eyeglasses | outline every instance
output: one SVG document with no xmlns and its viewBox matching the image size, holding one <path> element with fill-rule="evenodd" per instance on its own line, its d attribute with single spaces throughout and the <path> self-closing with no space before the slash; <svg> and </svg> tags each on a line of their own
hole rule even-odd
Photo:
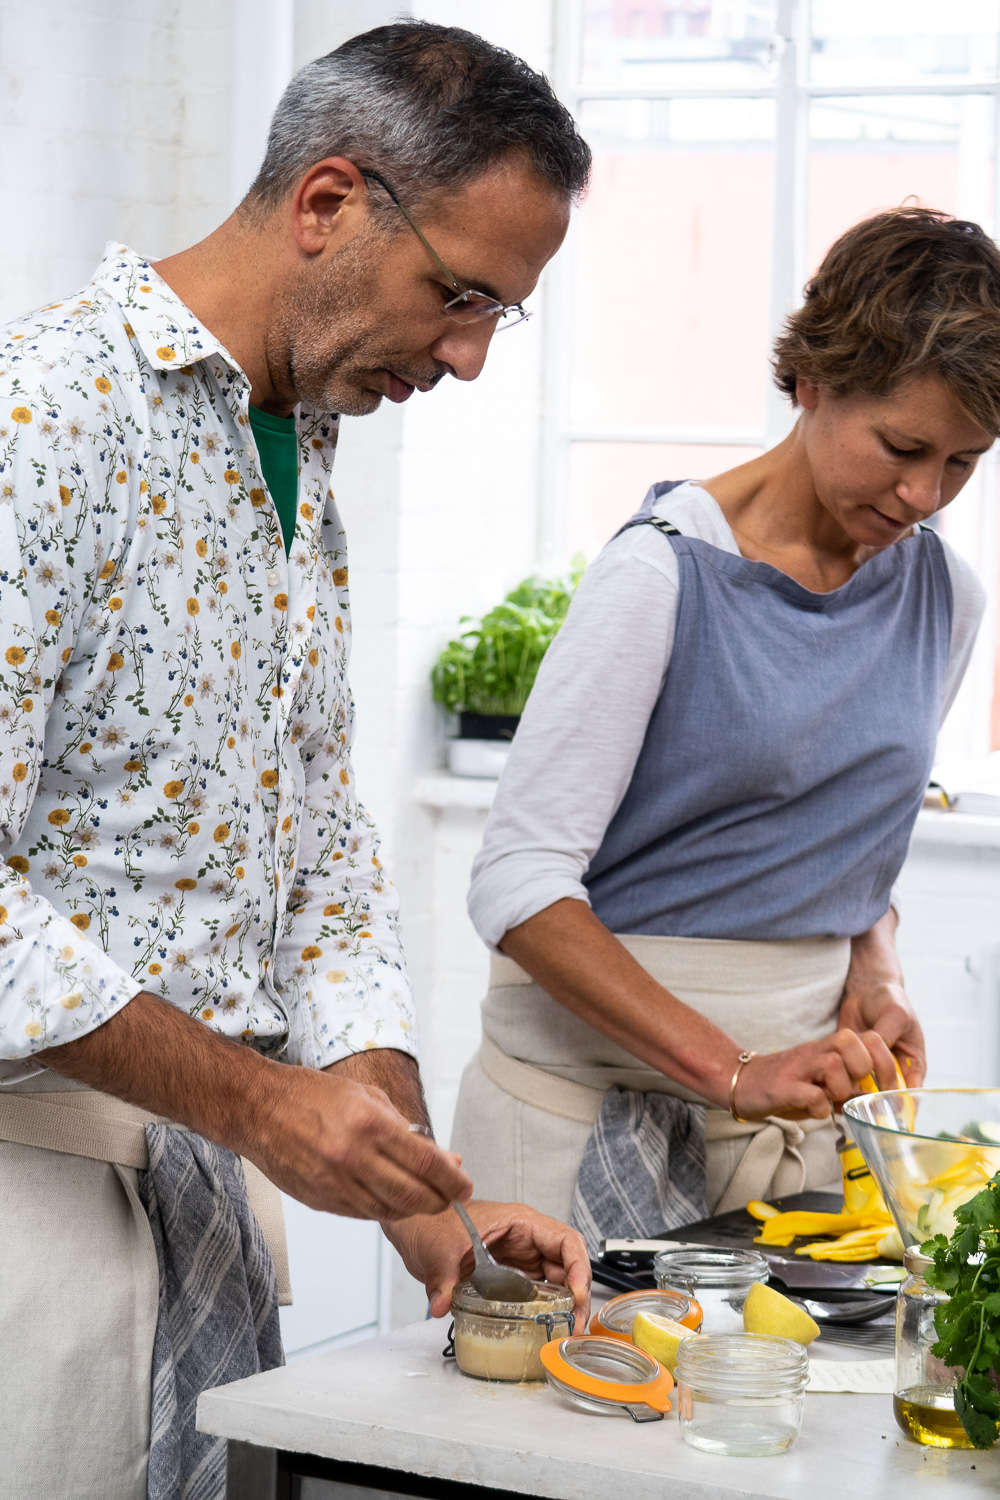
<svg viewBox="0 0 1000 1500">
<path fill-rule="evenodd" d="M 500 331 L 506 331 L 529 319 L 533 315 L 519 303 L 506 305 L 495 298 L 471 288 L 462 289 L 461 284 L 436 252 L 388 183 L 377 172 L 361 169 L 361 177 L 376 181 L 387 194 L 419 238 L 456 294 L 454 298 L 445 303 L 443 310 L 445 316 L 460 323 L 474 323 L 493 317 L 504 319 L 513 314 L 517 315 L 511 322 L 504 324 Z"/>
</svg>

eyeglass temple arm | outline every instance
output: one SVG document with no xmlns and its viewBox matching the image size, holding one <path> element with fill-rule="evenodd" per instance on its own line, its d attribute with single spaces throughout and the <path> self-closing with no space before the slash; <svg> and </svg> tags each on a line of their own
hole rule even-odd
<svg viewBox="0 0 1000 1500">
<path fill-rule="evenodd" d="M 361 176 L 375 181 L 382 187 L 399 210 L 456 292 L 462 295 L 463 290 L 457 279 L 448 268 L 421 231 L 388 183 L 376 172 L 369 170 L 362 170 Z"/>
</svg>

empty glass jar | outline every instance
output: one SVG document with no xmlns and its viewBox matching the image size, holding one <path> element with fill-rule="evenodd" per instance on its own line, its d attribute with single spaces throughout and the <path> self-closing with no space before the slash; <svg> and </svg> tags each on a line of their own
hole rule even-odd
<svg viewBox="0 0 1000 1500">
<path fill-rule="evenodd" d="M 762 1456 L 780 1453 L 791 1447 L 800 1431 L 809 1366 L 806 1349 L 788 1339 L 744 1333 L 718 1336 L 702 1335 L 683 1341 L 678 1347 L 677 1380 L 677 1411 L 682 1434 L 689 1445 L 703 1451 L 726 1456 Z"/>
<path fill-rule="evenodd" d="M 654 1271 L 657 1287 L 681 1290 L 699 1303 L 703 1312 L 702 1333 L 711 1335 L 743 1332 L 743 1305 L 751 1285 L 768 1280 L 769 1268 L 766 1258 L 757 1251 L 698 1248 L 659 1252 L 654 1259 Z"/>
</svg>

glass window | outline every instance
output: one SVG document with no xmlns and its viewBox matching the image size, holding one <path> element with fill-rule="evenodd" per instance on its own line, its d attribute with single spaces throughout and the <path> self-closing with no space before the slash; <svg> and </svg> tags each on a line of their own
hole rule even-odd
<svg viewBox="0 0 1000 1500">
<path fill-rule="evenodd" d="M 593 187 L 577 218 L 569 252 L 556 266 L 548 467 L 552 500 L 543 529 L 555 565 L 576 549 L 590 557 L 637 508 L 650 484 L 663 478 L 707 477 L 761 452 L 792 419 L 772 390 L 768 358 L 772 336 L 832 241 L 863 216 L 907 202 L 935 207 L 996 229 L 1000 0 L 781 0 L 625 0 L 561 0 L 570 71 L 560 82 L 595 152 Z M 942 533 L 975 568 L 991 602 L 972 666 L 942 742 L 951 758 L 1000 747 L 1000 639 L 997 456 L 995 450 L 940 522 Z"/>
</svg>

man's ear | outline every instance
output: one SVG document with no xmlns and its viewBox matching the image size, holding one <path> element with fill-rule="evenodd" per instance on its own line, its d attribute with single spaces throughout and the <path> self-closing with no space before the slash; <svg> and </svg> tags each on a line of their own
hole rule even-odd
<svg viewBox="0 0 1000 1500">
<path fill-rule="evenodd" d="M 366 184 L 357 167 L 345 158 L 333 157 L 322 160 L 311 167 L 298 184 L 290 204 L 290 217 L 293 236 L 298 247 L 307 257 L 321 254 L 334 240 L 338 246 L 351 240 L 370 216 L 370 207 Z"/>
</svg>

